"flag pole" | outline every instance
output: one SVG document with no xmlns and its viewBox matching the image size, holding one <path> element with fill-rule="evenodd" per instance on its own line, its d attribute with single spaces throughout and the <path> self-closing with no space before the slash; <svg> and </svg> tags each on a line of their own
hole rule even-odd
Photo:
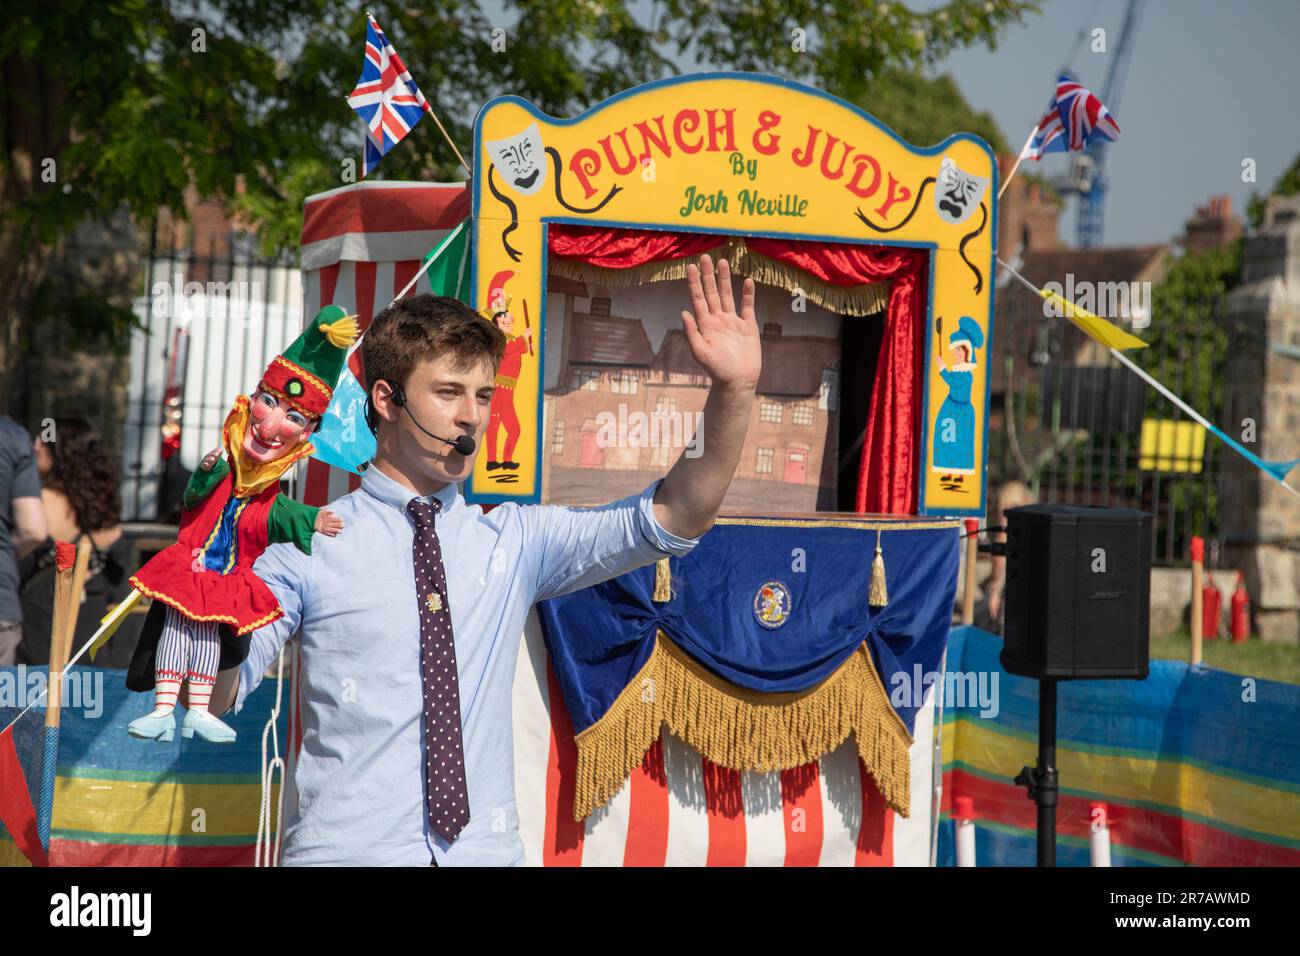
<svg viewBox="0 0 1300 956">
<path fill-rule="evenodd" d="M 433 118 L 444 138 L 456 156 L 459 162 L 466 172 L 468 176 L 472 177 L 472 170 L 442 124 L 439 118 L 426 101 L 425 106 L 427 112 Z"/>
<path fill-rule="evenodd" d="M 998 194 L 999 200 L 1005 192 L 1010 182 L 1014 177 L 1033 138 L 1038 129 L 1038 125 L 1036 123 L 1031 130 L 1010 172 L 1001 185 Z"/>
<path fill-rule="evenodd" d="M 439 254 L 444 247 L 454 240 L 458 232 L 465 227 L 469 220 L 466 219 L 456 226 L 428 256 L 415 274 L 389 304 L 390 306 L 403 298 L 437 259 Z"/>
</svg>

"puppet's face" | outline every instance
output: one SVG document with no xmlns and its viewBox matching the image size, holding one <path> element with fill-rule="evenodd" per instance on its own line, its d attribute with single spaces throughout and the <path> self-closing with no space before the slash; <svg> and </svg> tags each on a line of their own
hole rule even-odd
<svg viewBox="0 0 1300 956">
<path fill-rule="evenodd" d="M 946 364 L 950 367 L 970 362 L 970 350 L 968 344 L 964 342 L 960 342 L 952 345 L 945 355 Z"/>
<path fill-rule="evenodd" d="M 252 398 L 249 426 L 240 449 L 245 457 L 255 463 L 261 464 L 273 461 L 291 452 L 311 434 L 314 421 L 268 392 L 259 390 Z"/>
<path fill-rule="evenodd" d="M 507 310 L 494 316 L 493 320 L 505 335 L 512 335 L 514 327 L 514 318 L 511 312 Z"/>
</svg>

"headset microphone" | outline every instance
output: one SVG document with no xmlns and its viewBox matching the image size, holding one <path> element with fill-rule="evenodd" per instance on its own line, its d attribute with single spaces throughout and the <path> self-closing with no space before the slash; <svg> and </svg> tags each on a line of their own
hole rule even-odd
<svg viewBox="0 0 1300 956">
<path fill-rule="evenodd" d="M 456 452 L 463 456 L 468 457 L 474 453 L 476 445 L 473 439 L 468 436 L 462 435 L 453 440 L 440 437 L 428 431 L 414 417 L 407 406 L 404 390 L 399 384 L 393 388 L 392 397 L 393 403 L 397 406 L 404 409 L 415 425 L 428 436 L 445 443 L 453 446 Z"/>
</svg>

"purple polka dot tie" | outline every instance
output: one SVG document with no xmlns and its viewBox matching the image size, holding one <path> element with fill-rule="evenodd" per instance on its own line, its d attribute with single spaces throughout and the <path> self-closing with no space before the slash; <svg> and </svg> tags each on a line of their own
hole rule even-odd
<svg viewBox="0 0 1300 956">
<path fill-rule="evenodd" d="M 420 620 L 423 709 L 426 743 L 426 800 L 430 828 L 449 842 L 453 842 L 469 821 L 470 811 L 466 784 L 456 658 L 444 567 L 438 538 L 434 527 L 435 517 L 441 509 L 441 502 L 435 499 L 431 504 L 414 498 L 406 509 L 416 525 L 413 543 L 414 573 Z"/>
</svg>

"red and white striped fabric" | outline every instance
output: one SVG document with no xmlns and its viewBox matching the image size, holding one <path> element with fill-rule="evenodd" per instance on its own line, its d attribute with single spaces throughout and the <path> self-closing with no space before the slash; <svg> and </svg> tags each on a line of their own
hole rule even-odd
<svg viewBox="0 0 1300 956">
<path fill-rule="evenodd" d="M 433 184 L 377 181 L 357 183 L 309 197 L 305 202 L 300 254 L 304 288 L 304 316 L 311 317 L 325 305 L 336 304 L 357 315 L 363 332 L 376 313 L 383 310 L 419 269 L 424 256 L 470 213 L 470 196 L 464 184 Z M 318 507 L 357 488 L 360 478 L 312 458 L 307 464 L 301 500 Z M 410 294 L 432 291 L 423 276 Z M 360 370 L 354 361 L 348 364 L 359 377 Z"/>
<path fill-rule="evenodd" d="M 736 772 L 711 765 L 698 752 L 666 732 L 615 797 L 581 824 L 572 821 L 572 773 L 577 761 L 571 724 L 545 651 L 537 614 L 532 612 L 522 641 L 512 697 L 516 789 L 520 832 L 529 866 L 928 866 L 930 858 L 930 818 L 933 784 L 933 688 L 917 717 L 911 756 L 912 815 L 905 819 L 890 810 L 862 768 L 851 740 L 815 763 L 790 771 L 771 773 Z"/>
</svg>

